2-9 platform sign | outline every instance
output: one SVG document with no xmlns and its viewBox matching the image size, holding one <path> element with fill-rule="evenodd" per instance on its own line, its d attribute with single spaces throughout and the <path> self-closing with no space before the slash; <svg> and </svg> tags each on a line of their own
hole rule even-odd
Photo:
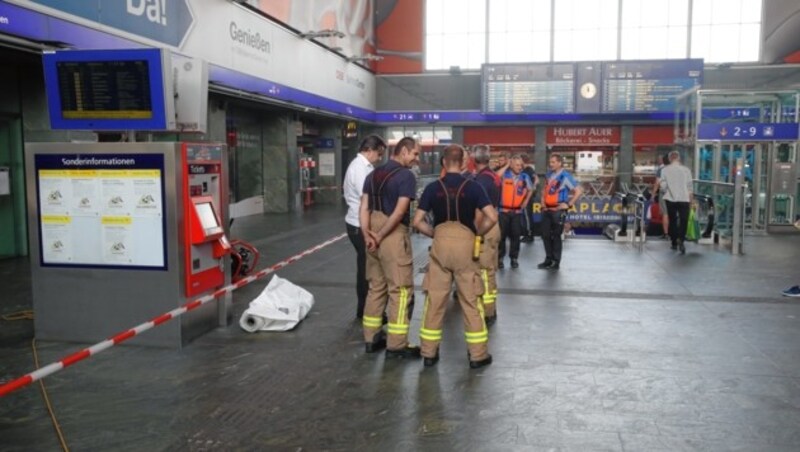
<svg viewBox="0 0 800 452">
<path fill-rule="evenodd" d="M 800 135 L 799 130 L 799 125 L 796 123 L 720 123 L 710 124 L 702 123 L 698 125 L 697 136 L 697 140 L 741 141 L 782 141 L 797 140 Z"/>
</svg>

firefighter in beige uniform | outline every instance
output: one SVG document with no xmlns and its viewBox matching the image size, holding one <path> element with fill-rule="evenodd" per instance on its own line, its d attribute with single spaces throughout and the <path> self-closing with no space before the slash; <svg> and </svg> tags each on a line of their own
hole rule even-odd
<svg viewBox="0 0 800 452">
<path fill-rule="evenodd" d="M 482 240 L 479 260 L 484 290 L 482 298 L 487 326 L 491 326 L 497 319 L 496 306 L 498 294 L 496 280 L 496 273 L 498 262 L 498 248 L 501 237 L 499 222 L 484 235 Z M 477 173 L 473 180 L 483 187 L 492 203 L 493 207 L 498 208 L 500 200 L 500 177 L 488 166 L 491 157 L 489 145 L 475 145 L 473 149 Z M 479 210 L 476 215 L 476 226 L 482 221 L 482 215 Z"/>
<path fill-rule="evenodd" d="M 465 336 L 468 347 L 470 368 L 478 368 L 491 364 L 492 358 L 488 351 L 488 333 L 480 300 L 483 289 L 475 245 L 477 240 L 497 223 L 497 214 L 486 192 L 475 182 L 459 174 L 464 156 L 464 149 L 458 145 L 450 145 L 444 151 L 444 161 L 447 172 L 444 177 L 428 185 L 423 192 L 412 224 L 422 233 L 433 238 L 428 272 L 423 283 L 423 288 L 427 293 L 420 335 L 425 366 L 434 366 L 439 360 L 438 348 L 442 338 L 442 329 L 447 302 L 453 279 L 455 279 L 459 303 L 463 311 Z M 478 209 L 484 214 L 481 223 L 476 229 L 475 214 Z M 433 214 L 433 226 L 424 220 L 428 211 Z"/>
<path fill-rule="evenodd" d="M 413 138 L 407 137 L 400 140 L 395 147 L 391 158 L 387 163 L 376 168 L 365 180 L 360 209 L 360 222 L 367 250 L 366 274 L 369 286 L 362 323 L 367 353 L 377 352 L 386 347 L 386 357 L 413 358 L 421 357 L 419 347 L 409 347 L 407 338 L 409 327 L 409 306 L 413 292 L 413 256 L 408 232 L 410 202 L 416 197 L 416 178 L 409 168 L 418 161 L 420 146 Z M 382 328 L 382 317 L 388 302 L 388 339 Z"/>
</svg>

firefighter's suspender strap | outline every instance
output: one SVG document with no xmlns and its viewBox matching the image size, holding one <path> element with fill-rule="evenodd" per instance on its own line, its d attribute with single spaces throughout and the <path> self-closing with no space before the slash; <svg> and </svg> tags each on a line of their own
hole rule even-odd
<svg viewBox="0 0 800 452">
<path fill-rule="evenodd" d="M 391 171 L 386 176 L 381 182 L 379 187 L 377 187 L 377 193 L 376 190 L 376 183 L 374 175 L 376 173 L 373 173 L 373 180 L 371 185 L 373 202 L 372 204 L 373 208 L 369 210 L 372 212 L 376 210 L 383 211 L 383 208 L 381 199 L 382 191 L 385 185 L 392 176 L 404 167 L 398 167 Z"/>
<path fill-rule="evenodd" d="M 441 178 L 438 180 L 443 190 L 446 197 L 447 209 L 447 222 L 452 221 L 460 222 L 460 214 L 458 204 L 458 200 L 462 191 L 465 186 L 469 181 L 468 180 L 464 180 L 457 190 L 454 201 L 455 205 L 456 220 L 451 220 L 450 215 L 451 210 L 450 207 L 450 202 L 451 198 L 449 193 Z"/>
</svg>

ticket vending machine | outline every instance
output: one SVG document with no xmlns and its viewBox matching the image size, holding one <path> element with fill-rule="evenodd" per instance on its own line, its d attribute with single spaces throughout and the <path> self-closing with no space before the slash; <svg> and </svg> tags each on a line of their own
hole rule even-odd
<svg viewBox="0 0 800 452">
<path fill-rule="evenodd" d="M 185 245 L 187 252 L 183 255 L 186 270 L 185 281 L 185 289 L 187 296 L 194 296 L 224 286 L 227 266 L 224 257 L 230 253 L 232 247 L 223 232 L 226 226 L 223 220 L 227 218 L 227 213 L 222 210 L 227 184 L 223 184 L 223 149 L 221 145 L 212 145 L 201 143 L 183 143 L 181 151 L 184 175 L 186 182 L 183 196 Z"/>
<path fill-rule="evenodd" d="M 30 143 L 26 145 L 27 196 L 29 221 L 35 334 L 39 339 L 89 343 L 98 342 L 215 291 L 230 282 L 230 245 L 227 239 L 227 158 L 225 145 L 214 143 Z M 172 347 L 178 347 L 230 321 L 230 299 L 229 295 L 198 308 L 132 339 L 132 343 Z"/>
</svg>

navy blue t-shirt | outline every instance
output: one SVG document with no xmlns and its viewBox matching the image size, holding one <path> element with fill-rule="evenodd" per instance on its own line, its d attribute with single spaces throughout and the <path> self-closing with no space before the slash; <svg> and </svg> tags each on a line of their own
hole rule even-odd
<svg viewBox="0 0 800 452">
<path fill-rule="evenodd" d="M 465 178 L 461 174 L 447 173 L 441 180 L 448 191 L 446 195 L 439 180 L 431 183 L 425 188 L 419 202 L 418 209 L 433 213 L 434 227 L 448 220 L 447 200 L 448 193 L 450 197 L 450 203 L 449 221 L 459 221 L 476 233 L 475 223 L 475 209 L 480 209 L 492 204 L 485 190 L 477 182 Z M 456 215 L 456 206 L 454 201 L 457 193 L 462 184 L 464 185 L 458 198 L 458 219 Z"/>
<path fill-rule="evenodd" d="M 377 210 L 377 207 L 386 215 L 390 216 L 396 207 L 399 197 L 407 197 L 411 200 L 416 199 L 416 179 L 413 173 L 394 160 L 389 160 L 387 163 L 376 168 L 366 178 L 363 189 L 363 194 L 369 195 L 369 207 L 370 211 Z M 408 227 L 409 224 L 409 213 L 407 210 L 401 222 Z M 375 194 L 380 194 L 380 206 L 375 205 L 375 200 L 373 194 L 373 186 L 375 189 Z"/>
<path fill-rule="evenodd" d="M 499 208 L 500 198 L 500 179 L 495 172 L 488 168 L 485 168 L 475 175 L 474 179 L 486 192 L 492 204 L 495 208 Z"/>
</svg>

